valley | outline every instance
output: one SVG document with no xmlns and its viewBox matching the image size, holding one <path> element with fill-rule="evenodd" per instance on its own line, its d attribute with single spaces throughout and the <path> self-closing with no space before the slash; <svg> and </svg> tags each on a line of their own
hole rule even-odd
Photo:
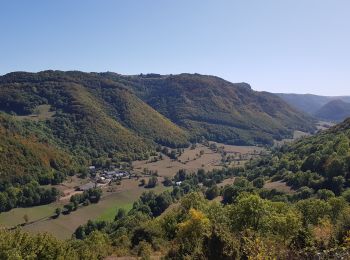
<svg viewBox="0 0 350 260">
<path fill-rule="evenodd" d="M 159 155 L 151 157 L 147 160 L 137 161 L 132 162 L 132 166 L 130 173 L 135 177 L 120 180 L 120 183 L 98 184 L 102 189 L 103 193 L 98 203 L 80 207 L 76 210 L 67 215 L 62 215 L 54 219 L 54 213 L 56 208 L 61 208 L 68 203 L 72 195 L 79 194 L 83 192 L 76 189 L 92 181 L 87 178 L 79 178 L 75 176 L 69 177 L 62 184 L 54 185 L 62 194 L 58 201 L 45 205 L 26 208 L 17 208 L 0 214 L 0 226 L 11 228 L 17 226 L 22 225 L 24 230 L 32 232 L 47 232 L 61 239 L 68 239 L 80 225 L 86 224 L 88 220 L 101 220 L 112 221 L 118 209 L 122 208 L 128 210 L 132 209 L 132 205 L 144 191 L 152 191 L 159 193 L 172 188 L 170 187 L 165 187 L 162 183 L 165 177 L 172 179 L 179 170 L 185 170 L 189 173 L 195 173 L 200 169 L 210 171 L 224 167 L 235 167 L 243 166 L 246 161 L 256 158 L 262 153 L 266 151 L 264 148 L 255 146 L 241 146 L 227 145 L 214 142 L 209 142 L 204 144 L 195 144 L 188 148 L 184 148 L 180 155 L 175 159 L 171 159 L 167 156 L 161 153 Z M 146 179 L 146 184 L 150 176 L 149 171 L 153 172 L 157 172 L 158 184 L 155 188 L 145 188 L 139 185 L 141 179 Z M 162 154 L 162 159 L 155 162 L 153 158 L 157 158 Z M 234 156 L 227 161 L 222 161 L 224 153 L 224 158 Z M 228 184 L 232 184 L 233 180 L 227 182 L 223 181 L 223 185 Z M 25 214 L 28 218 L 28 223 L 25 223 L 24 218 Z"/>
<path fill-rule="evenodd" d="M 1 39 L 0 50 L 0 260 L 303 260 L 350 260 L 350 33 L 350 1 L 281 1 L 277 0 L 263 1 L 161 1 L 95 1 L 12 1 L 1 1 L 0 16 Z"/>
<path fill-rule="evenodd" d="M 86 73 L 75 71 L 44 71 L 37 73 L 11 73 L 0 77 L 0 217 L 1 235 L 13 238 L 20 236 L 53 241 L 52 246 L 60 243 L 76 254 L 92 254 L 92 258 L 148 255 L 166 256 L 171 259 L 185 255 L 213 259 L 222 257 L 235 258 L 235 254 L 254 254 L 253 251 L 240 251 L 242 247 L 250 247 L 254 237 L 258 237 L 263 244 L 272 243 L 272 254 L 281 258 L 291 254 L 298 258 L 306 254 L 313 257 L 316 253 L 307 251 L 295 243 L 301 243 L 300 234 L 308 233 L 312 244 L 317 253 L 327 254 L 322 248 L 330 248 L 332 239 L 337 239 L 334 250 L 338 251 L 349 236 L 341 230 L 347 230 L 347 213 L 350 209 L 349 154 L 349 120 L 338 124 L 319 120 L 293 107 L 274 94 L 254 91 L 247 83 L 231 83 L 217 77 L 195 74 L 166 75 L 152 74 L 128 76 L 111 73 Z M 318 229 L 322 233 L 326 227 L 332 234 L 323 239 L 328 245 L 319 242 Z M 213 247 L 218 242 L 222 248 L 230 247 L 229 252 Z M 92 244 L 98 247 L 95 251 L 90 248 Z"/>
</svg>

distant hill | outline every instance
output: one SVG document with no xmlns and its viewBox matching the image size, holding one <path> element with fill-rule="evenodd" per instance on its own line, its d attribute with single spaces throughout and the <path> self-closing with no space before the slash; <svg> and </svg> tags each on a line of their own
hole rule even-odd
<svg viewBox="0 0 350 260">
<path fill-rule="evenodd" d="M 318 118 L 329 121 L 342 121 L 348 117 L 350 117 L 350 103 L 344 102 L 345 101 L 338 99 L 340 100 L 333 100 L 329 102 L 320 108 L 314 115 Z"/>
<path fill-rule="evenodd" d="M 207 139 L 234 144 L 271 144 L 273 139 L 280 139 L 291 135 L 294 130 L 313 131 L 313 123 L 310 117 L 299 112 L 274 95 L 266 92 L 255 92 L 247 83 L 238 83 L 234 84 L 217 77 L 193 74 L 168 75 L 164 76 L 155 74 L 132 76 L 123 76 L 113 73 L 104 73 L 104 77 L 124 85 L 149 105 L 178 125 L 188 130 L 191 135 L 197 137 L 203 136 Z"/>
<path fill-rule="evenodd" d="M 287 102 L 289 104 L 294 107 L 300 111 L 313 115 L 325 105 L 331 101 L 336 100 L 341 100 L 345 102 L 350 103 L 350 96 L 333 96 L 335 97 L 327 96 L 323 96 L 308 94 L 292 94 L 279 93 L 275 94 L 277 95 Z"/>
</svg>

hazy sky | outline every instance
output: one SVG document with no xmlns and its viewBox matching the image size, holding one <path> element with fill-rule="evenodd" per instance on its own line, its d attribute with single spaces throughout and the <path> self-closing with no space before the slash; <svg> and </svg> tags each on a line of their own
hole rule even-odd
<svg viewBox="0 0 350 260">
<path fill-rule="evenodd" d="M 95 71 L 112 71 L 124 74 L 135 74 L 152 72 L 165 74 L 186 72 L 217 75 L 233 82 L 249 82 L 254 89 L 275 92 L 311 93 L 329 95 L 350 95 L 350 0 L 216 0 L 120 0 L 60 0 L 56 1 L 40 0 L 29 1 L 0 0 L 0 74 L 21 70 L 30 71 L 37 71 L 49 69 Z"/>
</svg>

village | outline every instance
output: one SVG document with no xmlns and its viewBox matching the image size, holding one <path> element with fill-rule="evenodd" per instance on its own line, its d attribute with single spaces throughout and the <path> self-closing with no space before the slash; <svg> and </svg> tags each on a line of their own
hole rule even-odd
<svg viewBox="0 0 350 260">
<path fill-rule="evenodd" d="M 81 185 L 76 188 L 77 191 L 86 191 L 90 189 L 98 187 L 105 186 L 109 184 L 113 181 L 120 181 L 123 179 L 132 179 L 130 178 L 135 177 L 137 176 L 131 174 L 129 171 L 117 169 L 111 170 L 96 169 L 96 166 L 89 166 L 88 169 L 91 177 L 89 182 Z"/>
</svg>

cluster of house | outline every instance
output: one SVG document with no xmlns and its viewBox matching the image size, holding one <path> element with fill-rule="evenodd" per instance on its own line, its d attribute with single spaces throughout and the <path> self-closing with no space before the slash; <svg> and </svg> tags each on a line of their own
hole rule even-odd
<svg viewBox="0 0 350 260">
<path fill-rule="evenodd" d="M 112 170 L 114 171 L 105 171 L 101 173 L 96 177 L 97 181 L 98 182 L 103 183 L 107 183 L 111 181 L 112 180 L 119 180 L 123 178 L 129 177 L 130 175 L 128 172 L 124 171 L 116 170 Z"/>
<path fill-rule="evenodd" d="M 130 177 L 130 173 L 126 171 L 118 170 L 106 171 L 101 171 L 101 172 L 96 170 L 95 166 L 89 166 L 88 168 L 91 173 L 95 173 L 96 177 L 91 181 L 90 182 L 85 184 L 78 187 L 77 190 L 84 191 L 97 187 L 99 185 L 96 183 L 105 184 L 115 180 L 120 180 L 123 178 L 128 178 Z"/>
</svg>

